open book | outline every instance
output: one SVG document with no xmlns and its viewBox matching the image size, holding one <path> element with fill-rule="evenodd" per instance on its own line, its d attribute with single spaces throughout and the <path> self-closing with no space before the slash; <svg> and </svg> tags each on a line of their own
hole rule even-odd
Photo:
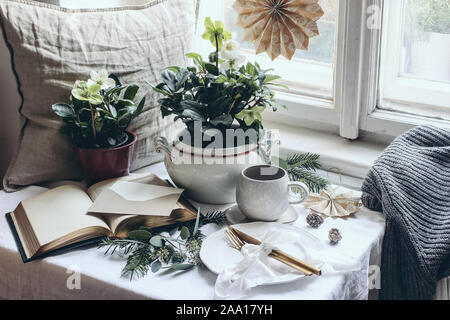
<svg viewBox="0 0 450 320">
<path fill-rule="evenodd" d="M 122 214 L 112 208 L 119 208 L 130 210 L 124 212 L 138 212 L 147 203 L 136 201 L 129 201 L 116 195 L 111 191 L 113 186 L 120 186 L 122 181 L 136 182 L 159 186 L 170 187 L 168 183 L 154 175 L 146 173 L 107 180 L 93 185 L 87 190 L 78 185 L 66 185 L 49 190 L 21 202 L 11 215 L 11 220 L 15 228 L 27 260 L 50 252 L 54 250 L 91 239 L 106 236 L 123 238 L 127 236 L 129 230 L 141 225 L 152 228 L 195 219 L 197 214 L 196 210 L 185 200 L 180 195 L 180 188 L 171 193 L 163 192 L 165 196 L 157 198 L 146 207 L 148 212 L 144 214 Z M 167 211 L 167 202 L 175 206 Z M 158 214 L 159 207 L 162 212 L 166 212 L 163 216 Z M 109 208 L 113 213 L 103 210 Z"/>
</svg>

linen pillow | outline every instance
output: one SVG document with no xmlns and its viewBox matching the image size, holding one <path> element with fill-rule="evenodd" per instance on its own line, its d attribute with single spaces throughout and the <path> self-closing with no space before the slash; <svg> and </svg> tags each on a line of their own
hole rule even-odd
<svg viewBox="0 0 450 320">
<path fill-rule="evenodd" d="M 17 187 L 51 181 L 83 178 L 68 138 L 58 132 L 62 122 L 50 109 L 53 102 L 67 102 L 74 80 L 88 78 L 91 70 L 105 69 L 109 72 L 116 74 L 123 83 L 137 83 L 140 87 L 137 100 L 146 95 L 146 105 L 143 113 L 132 122 L 129 129 L 138 135 L 132 171 L 161 160 L 163 156 L 155 152 L 153 140 L 156 135 L 172 136 L 177 129 L 171 118 L 162 119 L 157 103 L 157 96 L 145 82 L 158 83 L 162 69 L 171 65 L 187 65 L 185 53 L 189 51 L 192 43 L 194 27 L 194 0 L 154 0 L 145 5 L 103 9 L 70 9 L 24 0 L 1 0 L 0 5 L 0 24 L 6 41 L 11 51 L 13 66 L 22 100 L 19 112 L 24 123 L 19 140 L 19 145 L 3 180 L 5 191 L 14 191 Z M 16 107 L 11 107 L 9 112 L 17 112 Z"/>
<path fill-rule="evenodd" d="M 20 106 L 21 100 L 17 86 L 17 81 L 12 69 L 10 53 L 8 48 L 4 40 L 3 34 L 0 27 L 0 112 L 0 190 L 3 189 L 1 182 L 3 178 L 17 145 L 17 141 L 20 131 L 22 125 L 19 116 L 19 112 L 11 112 L 11 106 Z M 59 4 L 59 0 L 41 0 L 38 2 L 43 2 Z"/>
</svg>

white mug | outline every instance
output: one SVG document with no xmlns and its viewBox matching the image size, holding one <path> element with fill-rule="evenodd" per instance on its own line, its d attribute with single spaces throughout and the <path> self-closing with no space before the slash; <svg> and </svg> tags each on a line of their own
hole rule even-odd
<svg viewBox="0 0 450 320">
<path fill-rule="evenodd" d="M 309 189 L 304 183 L 298 182 L 290 182 L 288 174 L 284 169 L 278 167 L 267 165 L 257 165 L 248 167 L 242 171 L 237 183 L 236 196 L 237 203 L 241 212 L 247 217 L 253 220 L 274 221 L 278 219 L 285 213 L 288 208 L 289 204 L 298 204 L 306 200 L 309 195 Z M 290 188 L 295 186 L 302 189 L 302 198 L 294 200 L 290 200 Z"/>
</svg>

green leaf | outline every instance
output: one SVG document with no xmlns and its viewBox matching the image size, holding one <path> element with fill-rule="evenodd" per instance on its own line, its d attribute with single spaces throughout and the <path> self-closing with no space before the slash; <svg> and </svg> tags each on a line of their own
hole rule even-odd
<svg viewBox="0 0 450 320">
<path fill-rule="evenodd" d="M 178 226 L 174 228 L 169 231 L 169 234 L 172 236 L 173 235 L 178 231 L 179 227 Z"/>
<path fill-rule="evenodd" d="M 219 69 L 216 67 L 217 66 L 211 63 L 205 63 L 205 69 L 210 73 L 214 75 L 218 75 L 219 73 Z"/>
<path fill-rule="evenodd" d="M 170 269 L 175 270 L 186 270 L 190 269 L 195 266 L 192 264 L 172 264 L 170 267 Z"/>
<path fill-rule="evenodd" d="M 112 116 L 115 118 L 117 117 L 117 112 L 116 108 L 112 105 L 109 105 L 109 108 Z"/>
<path fill-rule="evenodd" d="M 275 75 L 266 75 L 264 81 L 264 83 L 266 83 L 280 79 L 282 77 Z"/>
<path fill-rule="evenodd" d="M 262 115 L 260 114 L 266 109 L 262 106 L 256 106 L 250 109 L 245 109 L 238 113 L 235 117 L 244 121 L 247 126 L 251 126 L 254 123 L 261 123 L 262 119 Z"/>
<path fill-rule="evenodd" d="M 208 110 L 211 118 L 215 118 L 221 115 L 224 115 L 225 111 L 226 111 L 230 104 L 230 98 L 227 96 L 220 96 L 220 97 L 216 99 L 211 103 L 208 104 Z"/>
<path fill-rule="evenodd" d="M 223 114 L 219 116 L 210 121 L 211 124 L 215 126 L 217 126 L 220 124 L 224 125 L 225 126 L 229 126 L 231 125 L 233 121 L 233 117 L 229 114 Z"/>
<path fill-rule="evenodd" d="M 190 71 L 184 68 L 183 68 L 181 69 L 180 69 L 176 76 L 176 91 L 177 91 L 182 88 L 184 88 L 184 86 L 186 82 L 189 77 L 190 73 Z"/>
<path fill-rule="evenodd" d="M 135 85 L 131 85 L 129 86 L 128 86 L 125 92 L 123 97 L 124 99 L 133 101 L 136 96 L 137 93 L 139 89 L 139 86 Z"/>
<path fill-rule="evenodd" d="M 150 244 L 156 247 L 161 247 L 163 246 L 162 237 L 157 235 L 158 236 L 153 236 L 150 240 Z"/>
<path fill-rule="evenodd" d="M 134 102 L 131 100 L 125 99 L 121 99 L 117 102 L 119 102 L 119 104 L 126 106 L 134 106 Z"/>
<path fill-rule="evenodd" d="M 135 231 L 130 231 L 128 234 L 128 238 L 139 241 L 145 242 L 149 241 L 152 237 L 151 233 L 145 230 L 133 230 Z"/>
<path fill-rule="evenodd" d="M 103 103 L 103 97 L 101 95 L 97 94 L 90 96 L 88 99 L 89 102 L 94 105 L 99 105 Z"/>
<path fill-rule="evenodd" d="M 192 109 L 185 109 L 187 110 L 183 110 L 182 115 L 184 118 L 188 118 L 193 120 L 194 121 L 203 121 L 205 120 L 203 116 L 203 115 L 196 111 Z"/>
<path fill-rule="evenodd" d="M 153 262 L 151 266 L 151 271 L 154 273 L 158 272 L 161 268 L 162 267 L 162 263 L 158 260 L 157 260 Z"/>
<path fill-rule="evenodd" d="M 170 92 L 168 92 L 162 89 L 156 87 L 152 85 L 148 82 L 147 82 L 151 87 L 154 91 L 164 95 L 165 96 L 170 96 Z"/>
<path fill-rule="evenodd" d="M 70 105 L 63 103 L 58 103 L 53 105 L 52 104 L 52 108 L 55 113 L 59 116 L 64 118 L 67 117 L 71 117 L 75 115 L 75 113 L 73 109 Z"/>
<path fill-rule="evenodd" d="M 187 57 L 194 60 L 194 64 L 195 63 L 198 65 L 203 66 L 204 64 L 204 63 L 203 59 L 201 55 L 193 52 L 189 53 L 187 53 L 186 56 Z"/>
<path fill-rule="evenodd" d="M 140 102 L 138 106 L 135 111 L 134 110 L 133 116 L 138 116 L 142 111 L 144 107 L 145 103 L 145 97 L 143 97 Z"/>
<path fill-rule="evenodd" d="M 176 74 L 172 71 L 167 69 L 162 72 L 162 77 L 163 81 L 172 92 L 176 91 Z"/>
<path fill-rule="evenodd" d="M 172 71 L 176 73 L 178 73 L 178 72 L 180 69 L 180 67 L 176 66 L 169 66 L 171 67 L 167 67 L 167 69 Z"/>
<path fill-rule="evenodd" d="M 105 96 L 109 97 L 114 94 L 117 93 L 121 92 L 121 91 L 127 87 L 124 86 L 116 86 L 118 87 L 114 87 L 109 89 L 105 92 Z"/>
<path fill-rule="evenodd" d="M 189 238 L 190 234 L 190 233 L 189 229 L 185 226 L 183 226 L 181 230 L 180 237 L 184 240 L 188 238 Z"/>
<path fill-rule="evenodd" d="M 287 86 L 279 83 L 265 83 L 266 86 L 271 86 L 284 88 L 284 89 L 288 90 L 291 89 Z"/>
</svg>

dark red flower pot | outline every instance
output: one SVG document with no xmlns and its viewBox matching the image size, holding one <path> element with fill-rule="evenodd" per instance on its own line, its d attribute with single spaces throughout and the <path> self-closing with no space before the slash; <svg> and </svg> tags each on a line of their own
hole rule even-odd
<svg viewBox="0 0 450 320">
<path fill-rule="evenodd" d="M 130 140 L 124 145 L 115 148 L 95 149 L 85 149 L 76 147 L 76 152 L 88 186 L 100 181 L 107 179 L 129 175 L 129 171 L 133 157 L 137 136 L 133 132 L 127 131 Z"/>
</svg>

